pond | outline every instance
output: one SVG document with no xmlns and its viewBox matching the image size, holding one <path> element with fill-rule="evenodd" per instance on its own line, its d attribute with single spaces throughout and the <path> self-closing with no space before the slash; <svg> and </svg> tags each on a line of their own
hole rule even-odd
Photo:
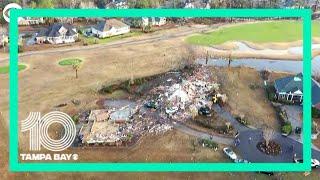
<svg viewBox="0 0 320 180">
<path fill-rule="evenodd" d="M 299 73 L 303 71 L 303 65 L 302 61 L 282 60 L 257 59 L 253 58 L 247 58 L 245 59 L 238 59 L 232 60 L 231 65 L 231 67 L 239 67 L 241 66 L 253 68 L 259 71 L 267 69 L 268 70 L 280 72 Z M 208 65 L 213 66 L 221 67 L 225 67 L 228 66 L 228 61 L 224 59 L 209 59 L 208 61 Z M 313 59 L 312 66 L 312 70 L 313 74 L 320 73 L 320 56 L 318 56 Z M 196 63 L 204 65 L 206 63 L 204 59 L 198 59 Z"/>
</svg>

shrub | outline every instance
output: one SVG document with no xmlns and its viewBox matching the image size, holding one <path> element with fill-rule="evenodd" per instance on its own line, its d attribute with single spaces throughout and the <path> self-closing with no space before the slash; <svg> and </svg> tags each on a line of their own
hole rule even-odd
<svg viewBox="0 0 320 180">
<path fill-rule="evenodd" d="M 291 123 L 287 121 L 282 127 L 281 130 L 282 133 L 288 135 L 292 132 L 292 127 Z"/>
<path fill-rule="evenodd" d="M 24 49 L 22 45 L 18 45 L 18 53 L 20 53 L 24 52 Z"/>
<path fill-rule="evenodd" d="M 285 105 L 293 105 L 294 103 L 295 102 L 284 99 L 279 99 L 278 102 Z"/>
<path fill-rule="evenodd" d="M 275 101 L 275 95 L 276 95 L 274 86 L 272 85 L 267 85 L 265 89 L 266 90 L 266 94 L 269 101 Z"/>
<path fill-rule="evenodd" d="M 317 124 L 317 123 L 313 121 L 312 123 L 311 132 L 313 134 L 317 134 L 318 133 Z"/>
<path fill-rule="evenodd" d="M 317 108 L 312 107 L 312 118 L 320 118 L 320 110 L 316 109 Z"/>
<path fill-rule="evenodd" d="M 199 141 L 199 145 L 200 144 L 204 146 L 209 148 L 217 150 L 216 149 L 218 148 L 218 144 L 211 140 L 207 139 L 200 139 Z"/>
<path fill-rule="evenodd" d="M 255 90 L 261 87 L 260 85 L 255 83 L 251 83 L 250 85 L 249 83 L 249 88 L 253 90 Z"/>
<path fill-rule="evenodd" d="M 112 93 L 114 90 L 114 86 L 112 85 L 106 85 L 108 86 L 105 85 L 103 86 L 102 87 L 99 91 L 99 93 Z"/>
<path fill-rule="evenodd" d="M 288 118 L 286 111 L 285 111 L 280 108 L 279 112 L 279 116 L 280 120 L 283 125 L 287 122 Z"/>
<path fill-rule="evenodd" d="M 231 133 L 233 129 L 234 129 L 232 125 L 229 126 L 229 127 L 225 125 L 226 126 L 216 126 L 211 128 L 216 132 L 220 134 L 227 134 Z"/>
<path fill-rule="evenodd" d="M 250 124 L 248 122 L 245 118 L 241 118 L 242 117 L 238 116 L 234 118 L 241 124 L 246 126 Z"/>
<path fill-rule="evenodd" d="M 77 124 L 79 120 L 79 115 L 74 115 L 73 117 L 72 115 L 72 120 Z"/>
</svg>

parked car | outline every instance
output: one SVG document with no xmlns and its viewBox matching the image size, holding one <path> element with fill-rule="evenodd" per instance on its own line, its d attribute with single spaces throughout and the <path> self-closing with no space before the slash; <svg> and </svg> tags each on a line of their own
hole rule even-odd
<svg viewBox="0 0 320 180">
<path fill-rule="evenodd" d="M 243 159 L 235 159 L 234 162 L 237 163 L 251 163 L 247 160 Z"/>
<path fill-rule="evenodd" d="M 145 103 L 145 107 L 153 109 L 157 109 L 157 103 L 153 101 L 148 101 L 150 102 Z"/>
<path fill-rule="evenodd" d="M 311 159 L 311 166 L 312 168 L 316 168 L 320 167 L 320 163 L 319 160 L 315 159 Z M 303 159 L 299 158 L 294 158 L 294 162 L 297 163 L 303 163 Z"/>
<path fill-rule="evenodd" d="M 224 148 L 223 149 L 224 152 L 230 159 L 235 160 L 237 159 L 237 155 L 228 147 Z"/>
<path fill-rule="evenodd" d="M 312 168 L 316 168 L 320 167 L 320 164 L 319 160 L 315 159 L 311 159 L 311 166 Z"/>
<path fill-rule="evenodd" d="M 167 114 L 172 114 L 178 111 L 178 107 L 174 107 L 176 106 L 172 107 L 167 107 L 165 111 L 166 111 Z"/>
<path fill-rule="evenodd" d="M 295 130 L 295 134 L 301 134 L 302 129 L 300 128 L 302 127 L 296 127 Z"/>
<path fill-rule="evenodd" d="M 260 171 L 257 173 L 264 174 L 269 176 L 273 176 L 275 174 L 272 172 L 264 171 Z"/>
<path fill-rule="evenodd" d="M 201 115 L 210 116 L 211 115 L 211 111 L 209 107 L 205 106 L 203 107 L 202 107 L 198 110 L 198 114 Z"/>
</svg>

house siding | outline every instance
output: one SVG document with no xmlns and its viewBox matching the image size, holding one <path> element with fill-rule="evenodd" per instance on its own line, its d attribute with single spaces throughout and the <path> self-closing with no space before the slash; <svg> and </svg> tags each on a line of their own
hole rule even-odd
<svg viewBox="0 0 320 180">
<path fill-rule="evenodd" d="M 130 27 L 128 26 L 124 26 L 126 27 L 118 28 L 112 28 L 108 31 L 104 31 L 104 32 L 98 30 L 93 27 L 92 28 L 92 34 L 93 34 L 100 38 L 104 38 L 118 35 L 125 34 L 130 32 Z"/>
</svg>

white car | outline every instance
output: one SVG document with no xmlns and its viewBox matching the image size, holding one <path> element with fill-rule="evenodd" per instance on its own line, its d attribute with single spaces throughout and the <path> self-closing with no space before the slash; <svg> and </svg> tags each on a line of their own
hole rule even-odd
<svg viewBox="0 0 320 180">
<path fill-rule="evenodd" d="M 319 160 L 315 159 L 311 159 L 311 167 L 314 168 L 318 168 L 320 165 L 320 164 Z"/>
<path fill-rule="evenodd" d="M 174 107 L 176 106 L 172 107 L 167 108 L 169 107 L 167 107 L 165 111 L 167 114 L 172 114 L 176 112 L 177 110 L 178 112 L 178 107 Z"/>
<path fill-rule="evenodd" d="M 316 168 L 320 166 L 320 162 L 316 159 L 311 159 L 311 166 L 312 168 Z M 294 159 L 294 162 L 297 163 L 303 163 L 303 159 Z"/>
<path fill-rule="evenodd" d="M 237 155 L 228 147 L 224 148 L 223 149 L 224 152 L 230 159 L 235 160 L 237 159 Z"/>
</svg>

